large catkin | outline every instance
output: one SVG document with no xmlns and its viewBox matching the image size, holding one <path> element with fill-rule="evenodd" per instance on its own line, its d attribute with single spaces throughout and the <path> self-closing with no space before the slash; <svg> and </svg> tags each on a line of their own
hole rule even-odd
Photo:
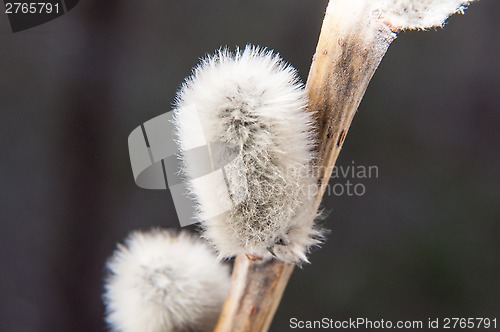
<svg viewBox="0 0 500 332">
<path fill-rule="evenodd" d="M 312 115 L 306 110 L 307 102 L 306 94 L 295 69 L 284 63 L 277 54 L 248 45 L 244 50 L 238 50 L 234 53 L 224 50 L 204 59 L 185 82 L 178 93 L 175 114 L 178 142 L 183 152 L 198 137 L 204 137 L 208 143 L 217 143 L 219 147 L 218 155 L 231 156 L 231 161 L 224 169 L 224 179 L 214 179 L 207 181 L 196 181 L 192 165 L 187 157 L 183 157 L 183 173 L 191 182 L 190 192 L 198 202 L 197 215 L 204 230 L 204 235 L 217 249 L 221 258 L 228 258 L 243 252 L 265 258 L 273 257 L 288 262 L 306 261 L 306 254 L 310 247 L 318 243 L 322 234 L 311 225 L 312 216 L 311 205 L 316 186 L 316 178 L 311 171 L 315 138 Z M 213 206 L 228 206 L 226 213 L 213 216 Z M 197 118 L 202 126 L 192 125 Z M 229 195 L 222 195 L 226 187 Z"/>
</svg>

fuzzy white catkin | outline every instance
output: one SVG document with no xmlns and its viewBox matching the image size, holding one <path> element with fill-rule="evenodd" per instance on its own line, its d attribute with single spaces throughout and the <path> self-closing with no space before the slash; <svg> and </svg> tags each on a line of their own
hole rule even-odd
<svg viewBox="0 0 500 332">
<path fill-rule="evenodd" d="M 422 30 L 439 27 L 444 25 L 449 16 L 458 13 L 462 13 L 473 0 L 331 0 L 327 10 L 334 12 L 344 20 L 357 20 L 355 24 L 369 24 L 370 20 L 370 16 L 359 19 L 356 14 L 371 15 L 378 13 L 395 31 L 402 30 Z"/>
<path fill-rule="evenodd" d="M 312 114 L 306 110 L 307 100 L 306 94 L 295 69 L 287 64 L 275 53 L 249 45 L 243 50 L 237 50 L 234 54 L 225 49 L 205 58 L 183 85 L 178 93 L 174 120 L 177 130 L 178 143 L 183 151 L 197 137 L 204 137 L 209 142 L 223 143 L 227 151 L 222 151 L 223 155 L 234 153 L 235 157 L 225 169 L 225 181 L 191 182 L 190 193 L 198 200 L 197 214 L 204 230 L 203 236 L 215 246 L 221 258 L 227 258 L 242 253 L 255 255 L 265 259 L 273 257 L 288 262 L 307 261 L 306 254 L 311 246 L 318 244 L 321 234 L 311 223 L 312 217 L 311 204 L 316 188 L 316 179 L 311 173 L 315 138 Z M 213 208 L 221 204 L 231 208 L 222 215 L 207 217 Z M 190 107 L 196 109 L 202 128 L 193 125 L 193 116 L 185 109 Z M 184 159 L 183 172 L 189 180 L 193 180 L 190 162 Z M 229 198 L 219 194 L 226 186 L 229 191 Z"/>
<path fill-rule="evenodd" d="M 229 284 L 229 274 L 228 267 L 216 261 L 216 257 L 207 245 L 185 233 L 176 234 L 165 230 L 154 230 L 146 233 L 134 231 L 128 238 L 125 245 L 119 245 L 107 265 L 109 274 L 106 280 L 104 299 L 106 306 L 106 320 L 112 331 L 122 332 L 212 331 L 221 309 Z"/>
<path fill-rule="evenodd" d="M 463 13 L 465 9 L 473 0 L 463 1 L 465 0 L 379 0 L 384 17 L 394 27 L 398 29 L 425 29 L 443 26 L 448 17 L 456 13 Z"/>
</svg>

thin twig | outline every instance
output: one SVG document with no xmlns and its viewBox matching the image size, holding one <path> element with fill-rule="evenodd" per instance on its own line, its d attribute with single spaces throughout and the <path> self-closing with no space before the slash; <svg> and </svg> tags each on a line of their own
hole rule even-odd
<svg viewBox="0 0 500 332">
<path fill-rule="evenodd" d="M 293 270 L 293 265 L 271 260 L 263 261 L 257 258 L 244 255 L 240 255 L 236 257 L 232 276 L 230 293 L 225 303 L 215 331 L 222 332 L 245 331 L 267 331 L 270 325 L 275 312 L 278 306 L 287 283 Z"/>
</svg>

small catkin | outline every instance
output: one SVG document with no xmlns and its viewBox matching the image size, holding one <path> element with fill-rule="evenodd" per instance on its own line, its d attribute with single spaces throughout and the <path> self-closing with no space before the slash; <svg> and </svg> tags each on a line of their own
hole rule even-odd
<svg viewBox="0 0 500 332">
<path fill-rule="evenodd" d="M 127 238 L 125 246 L 120 244 L 107 264 L 108 274 L 105 285 L 104 301 L 106 305 L 106 320 L 111 330 L 117 332 L 211 331 L 216 322 L 229 286 L 229 268 L 219 262 L 206 244 L 185 233 L 176 234 L 165 230 L 154 230 L 148 233 L 134 232 Z"/>
<path fill-rule="evenodd" d="M 177 96 L 174 121 L 177 129 L 177 138 L 182 152 L 198 137 L 204 137 L 208 143 L 219 143 L 219 155 L 231 156 L 230 162 L 224 167 L 224 178 L 196 181 L 193 162 L 182 156 L 183 167 L 182 172 L 191 182 L 190 193 L 197 201 L 197 216 L 204 230 L 203 236 L 215 246 L 221 258 L 228 258 L 241 253 L 251 254 L 265 259 L 273 257 L 286 262 L 307 261 L 306 254 L 310 247 L 319 243 L 322 233 L 311 224 L 315 216 L 311 210 L 312 200 L 316 191 L 316 178 L 311 171 L 316 136 L 311 113 L 306 110 L 307 100 L 306 94 L 295 69 L 288 65 L 275 53 L 248 45 L 244 50 L 237 50 L 234 54 L 224 49 L 202 60 L 182 86 Z M 214 216 L 212 212 L 215 206 L 228 206 L 226 212 Z M 193 118 L 199 119 L 203 126 L 193 126 Z M 226 195 L 220 194 L 226 190 L 230 193 Z M 193 108 L 198 115 L 193 117 Z"/>
<path fill-rule="evenodd" d="M 379 2 L 382 14 L 393 27 L 402 30 L 408 29 L 409 30 L 423 30 L 438 27 L 442 27 L 445 23 L 448 17 L 456 13 L 463 13 L 466 8 L 473 0 L 463 1 L 465 0 L 377 0 L 374 2 Z"/>
<path fill-rule="evenodd" d="M 443 27 L 449 17 L 454 14 L 459 13 L 463 14 L 465 10 L 470 4 L 477 0 L 354 0 L 330 0 L 327 11 L 330 15 L 334 15 L 337 19 L 346 29 L 339 34 L 349 35 L 349 32 L 354 33 L 362 32 L 362 35 L 358 35 L 356 39 L 363 40 L 373 47 L 373 40 L 380 39 L 383 45 L 385 40 L 391 41 L 396 37 L 396 33 L 405 30 L 424 30 L 435 28 Z M 384 53 L 388 47 L 382 47 Z M 385 30 L 389 27 L 389 31 Z"/>
</svg>

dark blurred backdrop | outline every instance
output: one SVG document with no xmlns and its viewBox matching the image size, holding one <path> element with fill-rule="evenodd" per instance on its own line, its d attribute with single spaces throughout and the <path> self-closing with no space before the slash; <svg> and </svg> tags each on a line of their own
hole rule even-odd
<svg viewBox="0 0 500 332">
<path fill-rule="evenodd" d="M 252 43 L 271 47 L 299 69 L 301 77 L 306 80 L 327 0 L 181 1 L 82 0 L 78 6 L 59 19 L 29 30 L 12 34 L 5 14 L 0 14 L 0 220 L 0 332 L 103 331 L 102 280 L 105 260 L 129 231 L 157 226 L 179 228 L 169 192 L 141 190 L 134 183 L 128 157 L 127 137 L 132 130 L 143 122 L 170 109 L 177 87 L 202 55 L 224 45 L 234 47 Z M 402 33 L 389 49 L 364 98 L 340 157 L 338 165 L 377 165 L 379 178 L 353 180 L 366 186 L 363 197 L 330 195 L 323 203 L 329 213 L 324 225 L 332 230 L 327 243 L 311 255 L 312 264 L 295 271 L 271 329 L 286 332 L 290 317 L 309 320 L 327 317 L 342 319 L 361 317 L 390 320 L 447 317 L 500 317 L 500 206 L 499 202 L 500 136 L 500 1 L 484 0 L 471 6 L 466 16 L 453 16 L 445 30 Z"/>
</svg>

